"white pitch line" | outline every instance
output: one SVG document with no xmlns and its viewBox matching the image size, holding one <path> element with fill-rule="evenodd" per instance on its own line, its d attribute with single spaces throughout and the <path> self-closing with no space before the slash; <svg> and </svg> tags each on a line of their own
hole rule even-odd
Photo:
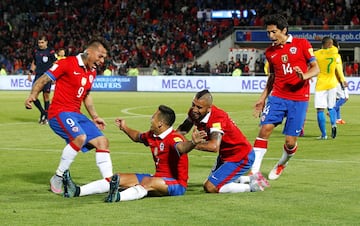
<svg viewBox="0 0 360 226">
<path fill-rule="evenodd" d="M 342 164 L 346 163 L 355 164 L 360 164 L 360 162 L 358 161 L 336 160 L 306 159 L 302 159 L 295 158 L 291 160 L 293 161 L 312 162 L 331 163 L 329 164 L 336 163 Z M 139 107 L 128 108 L 121 110 L 121 112 L 128 115 L 123 118 L 149 117 L 151 117 L 151 115 L 147 115 L 134 113 L 130 112 L 130 111 L 143 108 L 154 107 L 152 106 L 137 106 Z M 9 150 L 9 149 L 13 151 L 29 151 L 48 152 L 61 152 L 61 149 L 56 150 L 42 149 L 20 148 L 12 148 L 0 147 L 0 150 Z M 120 152 L 112 151 L 111 154 L 114 155 L 120 154 L 121 155 L 149 155 L 149 152 L 140 153 L 126 152 Z M 24 122 L 22 123 L 6 123 L 0 124 L 0 126 L 9 125 L 16 125 L 33 124 L 37 124 L 33 122 Z M 214 155 L 203 155 L 200 157 L 213 158 L 214 158 Z M 278 160 L 278 158 L 263 158 L 266 160 Z M 106 120 L 115 119 L 115 117 L 110 117 L 112 118 L 107 117 Z M 179 115 L 187 115 L 185 114 L 176 114 Z"/>
<path fill-rule="evenodd" d="M 339 160 L 327 159 L 304 159 L 294 158 L 290 161 L 311 162 L 315 162 L 333 164 L 335 163 L 340 164 L 345 164 L 343 163 L 350 164 L 360 164 L 360 162 L 358 161 Z M 46 152 L 59 153 L 63 150 L 61 148 L 56 150 L 52 149 L 45 149 L 25 148 L 9 148 L 1 147 L 0 150 L 5 151 L 23 151 L 42 152 Z M 130 152 L 126 151 L 126 152 L 122 151 L 118 151 L 112 150 L 110 155 L 151 155 L 149 151 L 145 150 L 143 151 L 145 152 Z M 209 155 L 205 154 L 197 157 L 201 157 L 210 158 L 214 158 L 217 156 L 213 155 Z M 264 160 L 278 160 L 278 158 L 264 158 Z M 90 154 L 95 151 L 91 151 L 87 154 Z"/>
<path fill-rule="evenodd" d="M 154 106 L 137 106 L 139 107 L 128 108 L 121 110 L 122 113 L 134 116 L 140 116 L 144 117 L 146 116 L 151 117 L 151 115 L 148 115 L 133 113 L 129 111 L 134 110 L 145 108 L 152 107 Z"/>
</svg>

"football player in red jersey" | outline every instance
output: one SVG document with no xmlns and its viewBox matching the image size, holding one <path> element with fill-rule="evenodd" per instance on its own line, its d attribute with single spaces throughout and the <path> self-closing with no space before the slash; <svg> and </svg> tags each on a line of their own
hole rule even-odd
<svg viewBox="0 0 360 226">
<path fill-rule="evenodd" d="M 85 152 L 93 148 L 96 148 L 96 163 L 102 175 L 104 184 L 108 184 L 113 173 L 108 141 L 101 131 L 105 128 L 105 121 L 99 117 L 94 105 L 90 91 L 96 75 L 96 68 L 104 63 L 107 53 L 105 43 L 100 40 L 94 40 L 89 42 L 88 46 L 84 52 L 76 56 L 70 56 L 65 59 L 58 61 L 37 80 L 33 86 L 29 96 L 25 102 L 26 108 L 32 108 L 32 103 L 37 100 L 39 93 L 46 84 L 51 81 L 56 83 L 53 99 L 48 112 L 49 124 L 53 131 L 65 140 L 67 144 L 63 150 L 60 162 L 55 174 L 50 180 L 50 187 L 53 192 L 58 194 L 63 192 L 63 175 L 65 171 L 69 169 L 77 154 L 81 151 Z M 85 107 L 92 119 L 87 118 L 80 110 L 83 102 Z"/>
<path fill-rule="evenodd" d="M 110 202 L 127 201 L 140 199 L 146 196 L 177 196 L 185 194 L 187 188 L 188 174 L 188 158 L 187 153 L 193 149 L 196 144 L 203 141 L 204 133 L 193 130 L 192 141 L 187 141 L 182 134 L 176 132 L 172 126 L 176 119 L 175 113 L 171 108 L 164 105 L 160 105 L 151 118 L 151 125 L 149 130 L 144 133 L 129 127 L 124 119 L 116 118 L 115 123 L 132 141 L 144 144 L 150 148 L 155 168 L 155 174 L 141 173 L 117 173 L 113 175 L 110 183 L 105 187 L 110 191 L 104 202 Z M 76 185 L 72 180 L 69 172 L 67 170 L 64 175 L 64 197 L 75 197 L 89 195 L 99 193 L 103 190 L 100 187 L 104 186 L 101 180 L 95 181 L 82 186 Z M 119 188 L 125 189 L 119 192 Z"/>
<path fill-rule="evenodd" d="M 212 94 L 207 90 L 202 90 L 195 95 L 187 117 L 177 130 L 183 133 L 187 133 L 194 125 L 200 131 L 205 131 L 207 135 L 206 141 L 196 145 L 195 149 L 202 151 L 219 153 L 214 166 L 203 186 L 205 191 L 209 193 L 229 193 L 248 192 L 263 191 L 265 186 L 269 186 L 267 182 L 260 173 L 250 176 L 242 176 L 249 170 L 253 163 L 255 156 L 252 146 L 241 131 L 227 113 L 213 104 Z"/>
<path fill-rule="evenodd" d="M 308 40 L 294 37 L 288 33 L 288 24 L 286 18 L 278 14 L 267 16 L 264 20 L 268 36 L 272 42 L 271 46 L 266 49 L 265 55 L 270 67 L 270 74 L 267 81 L 267 85 L 260 97 L 255 106 L 254 116 L 258 117 L 260 114 L 260 130 L 254 144 L 255 157 L 255 161 L 250 172 L 255 173 L 260 171 L 261 162 L 267 150 L 268 140 L 274 128 L 283 122 L 284 118 L 286 118 L 283 134 L 285 134 L 285 142 L 282 156 L 269 175 L 269 179 L 274 180 L 280 176 L 287 164 L 289 159 L 294 155 L 297 149 L 297 138 L 300 134 L 304 123 L 310 95 L 310 90 L 309 79 L 315 76 L 319 73 L 319 67 L 314 56 L 313 49 Z M 266 98 L 268 103 L 265 104 Z"/>
</svg>

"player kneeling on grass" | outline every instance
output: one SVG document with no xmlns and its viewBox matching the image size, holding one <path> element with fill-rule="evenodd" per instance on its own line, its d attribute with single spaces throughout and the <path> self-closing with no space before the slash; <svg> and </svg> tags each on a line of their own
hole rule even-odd
<svg viewBox="0 0 360 226">
<path fill-rule="evenodd" d="M 200 131 L 205 131 L 207 135 L 205 142 L 198 143 L 195 147 L 197 150 L 209 152 L 218 152 L 219 154 L 214 166 L 203 186 L 205 191 L 211 193 L 228 193 L 249 192 L 262 191 L 270 185 L 260 172 L 250 176 L 243 176 L 251 167 L 255 159 L 255 155 L 252 146 L 240 130 L 226 112 L 212 104 L 213 100 L 211 93 L 206 89 L 197 93 L 193 99 L 192 104 L 188 112 L 187 117 L 177 130 L 183 133 L 187 133 L 194 126 Z"/>
<path fill-rule="evenodd" d="M 71 178 L 68 170 L 63 174 L 64 192 L 64 197 L 71 197 L 82 196 L 99 193 L 104 190 L 110 191 L 104 202 L 115 202 L 141 199 L 146 196 L 173 196 L 184 195 L 187 188 L 188 174 L 188 158 L 187 153 L 193 149 L 197 144 L 204 141 L 205 133 L 201 131 L 194 130 L 192 134 L 192 141 L 187 141 L 183 135 L 175 131 L 172 126 L 175 121 L 175 114 L 172 109 L 161 104 L 151 118 L 151 123 L 150 130 L 146 132 L 141 132 L 128 127 L 124 119 L 117 118 L 115 121 L 116 125 L 133 141 L 142 143 L 146 146 L 150 147 L 155 166 L 155 174 L 131 173 L 117 173 L 112 176 L 110 183 L 103 183 L 103 180 L 95 181 L 80 187 L 75 184 Z M 121 188 L 121 193 L 118 188 Z"/>
</svg>

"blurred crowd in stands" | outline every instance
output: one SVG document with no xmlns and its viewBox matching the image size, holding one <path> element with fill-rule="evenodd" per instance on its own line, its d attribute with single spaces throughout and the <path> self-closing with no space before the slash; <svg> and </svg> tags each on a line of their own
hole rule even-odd
<svg viewBox="0 0 360 226">
<path fill-rule="evenodd" d="M 83 50 L 88 40 L 94 37 L 102 37 L 107 41 L 110 48 L 110 53 L 102 71 L 109 69 L 120 75 L 125 75 L 130 68 L 154 68 L 158 70 L 164 69 L 163 74 L 191 74 L 191 72 L 218 73 L 230 72 L 227 60 L 216 65 L 205 64 L 201 65 L 194 61 L 198 56 L 217 43 L 233 31 L 233 26 L 263 26 L 263 16 L 272 13 L 283 13 L 288 17 L 290 25 L 322 25 L 325 30 L 330 25 L 359 25 L 360 2 L 356 0 L 303 0 L 299 1 L 275 0 L 110 0 L 13 0 L 1 0 L 0 5 L 0 63 L 6 70 L 8 74 L 22 74 L 26 73 L 32 60 L 31 53 L 36 46 L 39 35 L 46 34 L 49 40 L 49 44 L 56 50 L 62 48 L 66 49 L 66 55 L 75 55 Z M 208 9 L 253 9 L 257 12 L 255 16 L 250 15 L 246 18 L 222 20 L 209 20 L 205 18 L 197 19 L 198 11 L 204 11 Z M 359 73 L 356 65 L 351 65 L 353 73 Z"/>
</svg>

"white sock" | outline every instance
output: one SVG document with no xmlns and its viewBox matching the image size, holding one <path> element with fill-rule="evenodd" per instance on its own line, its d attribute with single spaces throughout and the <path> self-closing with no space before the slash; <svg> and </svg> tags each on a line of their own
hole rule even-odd
<svg viewBox="0 0 360 226">
<path fill-rule="evenodd" d="M 110 153 L 106 152 L 96 152 L 96 163 L 98 167 L 103 178 L 108 178 L 112 176 L 113 174 L 113 170 L 112 163 L 110 155 Z"/>
<path fill-rule="evenodd" d="M 267 151 L 267 149 L 261 148 L 255 148 L 254 146 L 253 150 L 254 148 L 255 155 L 255 159 L 253 164 L 251 168 L 251 172 L 254 174 L 260 171 L 261 166 L 263 158 Z"/>
<path fill-rule="evenodd" d="M 286 151 L 284 145 L 282 157 L 280 159 L 278 163 L 278 164 L 283 165 L 284 165 L 290 160 L 292 156 L 294 156 L 297 149 L 297 145 L 296 143 L 295 147 Z M 291 153 L 293 154 L 288 154 Z"/>
<path fill-rule="evenodd" d="M 63 150 L 60 162 L 56 172 L 57 175 L 62 177 L 65 170 L 67 170 L 71 167 L 70 166 L 79 152 L 72 148 L 70 144 L 67 144 Z"/>
<path fill-rule="evenodd" d="M 234 182 L 236 183 L 240 183 L 244 184 L 245 183 L 249 183 L 250 181 L 250 176 L 241 176 L 237 178 Z"/>
<path fill-rule="evenodd" d="M 102 179 L 100 180 L 94 181 L 80 187 L 80 195 L 78 196 L 84 196 L 94 194 L 98 194 L 108 192 L 110 187 L 109 184 L 109 183 L 106 179 Z"/>
<path fill-rule="evenodd" d="M 120 193 L 120 201 L 127 201 L 140 199 L 146 196 L 148 192 L 142 185 L 135 185 L 137 186 L 130 187 L 125 190 L 121 192 Z"/>
<path fill-rule="evenodd" d="M 250 185 L 248 184 L 236 183 L 233 182 L 226 184 L 220 188 L 219 193 L 233 193 L 246 192 L 250 192 Z"/>
<path fill-rule="evenodd" d="M 255 155 L 255 159 L 253 164 L 251 168 L 251 172 L 254 174 L 260 171 L 262 161 L 264 156 L 267 151 L 267 143 L 268 143 L 267 139 L 265 139 L 257 137 L 254 143 L 254 147 L 253 148 Z"/>
</svg>

